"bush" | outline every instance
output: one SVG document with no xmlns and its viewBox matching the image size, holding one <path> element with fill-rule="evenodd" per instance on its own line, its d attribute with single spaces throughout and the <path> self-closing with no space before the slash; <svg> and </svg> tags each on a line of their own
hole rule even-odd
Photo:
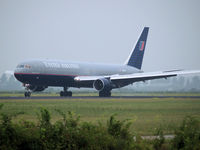
<svg viewBox="0 0 200 150">
<path fill-rule="evenodd" d="M 175 130 L 175 137 L 172 141 L 172 149 L 176 149 L 191 150 L 200 150 L 200 122 L 197 120 L 191 117 L 186 117 L 180 127 Z"/>
<path fill-rule="evenodd" d="M 157 130 L 156 134 L 160 138 L 152 140 L 145 140 L 138 136 L 134 137 L 134 136 L 129 130 L 131 124 L 128 120 L 122 121 L 117 120 L 114 115 L 110 117 L 105 126 L 100 123 L 97 125 L 87 122 L 80 122 L 80 117 L 75 115 L 71 111 L 66 114 L 57 110 L 56 110 L 62 117 L 62 119 L 53 124 L 51 122 L 51 115 L 47 109 L 41 108 L 38 117 L 38 123 L 36 124 L 32 122 L 25 121 L 21 121 L 17 124 L 12 123 L 12 118 L 22 113 L 10 115 L 11 114 L 1 114 L 0 125 L 0 150 L 7 150 L 67 150 L 65 149 L 74 150 L 134 150 L 169 149 L 168 144 L 166 147 L 166 142 L 163 135 L 161 128 Z M 200 147 L 200 122 L 191 117 L 187 117 L 183 122 L 180 127 L 175 130 L 175 138 L 171 142 L 171 149 L 183 149 L 187 150 L 192 149 L 198 150 Z M 2 109 L 3 105 L 0 105 L 0 109 Z"/>
<path fill-rule="evenodd" d="M 153 146 L 155 150 L 159 150 L 162 149 L 163 143 L 164 145 L 165 140 L 162 128 L 161 127 L 157 129 L 156 130 L 156 134 L 155 135 L 159 137 L 155 139 L 153 141 Z"/>
<path fill-rule="evenodd" d="M 114 116 L 111 116 L 106 126 L 102 126 L 101 124 L 96 125 L 86 122 L 79 123 L 80 118 L 69 111 L 67 115 L 57 110 L 56 110 L 63 118 L 54 124 L 51 123 L 51 116 L 48 110 L 41 108 L 38 117 L 38 124 L 26 121 L 21 121 L 17 124 L 13 124 L 11 121 L 13 117 L 18 115 L 9 115 L 1 114 L 0 133 L 0 149 L 14 149 L 27 150 L 31 149 L 44 150 L 56 150 L 69 149 L 73 150 L 86 149 L 101 149 L 110 150 L 133 149 L 134 139 L 133 141 L 133 136 L 129 131 L 130 123 L 126 121 L 120 121 L 116 120 Z"/>
<path fill-rule="evenodd" d="M 23 140 L 22 141 L 21 134 L 24 132 L 19 132 L 17 131 L 21 131 L 22 127 L 12 123 L 11 121 L 13 117 L 19 116 L 17 115 L 24 113 L 22 112 L 15 114 L 1 114 L 1 118 L 0 131 L 0 149 L 4 149 L 9 150 L 14 149 L 18 149 L 17 147 L 21 144 Z M 0 109 L 2 109 L 3 105 L 0 105 Z"/>
</svg>

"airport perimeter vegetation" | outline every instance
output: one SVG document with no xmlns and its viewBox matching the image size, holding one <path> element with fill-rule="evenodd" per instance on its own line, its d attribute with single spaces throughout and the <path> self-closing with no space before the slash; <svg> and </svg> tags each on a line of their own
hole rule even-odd
<svg viewBox="0 0 200 150">
<path fill-rule="evenodd" d="M 51 119 L 52 123 L 53 123 L 61 119 L 61 117 L 56 110 L 58 110 L 66 114 L 70 111 L 79 116 L 80 116 L 80 121 L 85 121 L 97 124 L 100 122 L 106 124 L 109 119 L 112 115 L 116 115 L 116 119 L 120 120 L 124 120 L 128 119 L 132 124 L 130 128 L 131 132 L 135 133 L 139 135 L 152 135 L 161 127 L 165 134 L 173 134 L 175 129 L 181 124 L 185 117 L 190 116 L 200 120 L 200 98 L 134 98 L 106 98 L 78 98 L 72 99 L 68 98 L 62 99 L 57 98 L 55 93 L 49 95 L 56 97 L 52 99 L 23 99 L 25 98 L 14 100 L 11 96 L 22 96 L 22 93 L 5 93 L 0 93 L 0 97 L 11 95 L 10 99 L 0 99 L 0 105 L 3 104 L 3 108 L 1 109 L 1 113 L 10 114 L 22 113 L 13 119 L 14 122 L 18 122 L 22 120 L 37 122 L 38 118 L 38 114 L 41 108 L 45 108 L 49 111 L 51 115 Z M 164 95 L 195 96 L 199 96 L 200 93 L 137 93 L 134 95 Z M 32 95 L 35 96 L 44 96 L 48 94 L 46 93 Z M 84 96 L 87 94 L 83 93 L 81 94 L 75 94 L 75 96 Z M 92 96 L 96 96 L 98 94 L 90 93 L 86 95 Z M 118 93 L 114 93 L 114 95 L 118 95 Z"/>
</svg>

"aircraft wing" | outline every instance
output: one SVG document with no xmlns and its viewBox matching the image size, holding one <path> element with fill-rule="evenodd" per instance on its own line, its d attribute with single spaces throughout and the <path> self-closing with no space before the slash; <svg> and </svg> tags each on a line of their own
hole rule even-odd
<svg viewBox="0 0 200 150">
<path fill-rule="evenodd" d="M 171 77 L 179 75 L 192 74 L 200 73 L 200 70 L 193 70 L 189 71 L 179 70 L 171 70 L 167 71 L 155 72 L 141 73 L 137 73 L 124 75 L 120 75 L 102 76 L 78 76 L 73 80 L 80 82 L 91 82 L 97 80 L 97 79 L 106 78 L 108 79 L 119 86 L 122 86 L 130 84 L 136 82 L 150 80 L 156 79 L 165 78 Z"/>
<path fill-rule="evenodd" d="M 125 80 L 140 81 L 151 80 L 153 79 L 166 78 L 179 75 L 189 74 L 196 73 L 200 73 L 200 70 L 187 71 L 179 70 L 172 70 L 168 71 L 156 72 L 140 73 L 137 73 L 125 75 L 114 75 L 110 77 L 111 82 L 112 81 L 121 80 Z"/>
</svg>

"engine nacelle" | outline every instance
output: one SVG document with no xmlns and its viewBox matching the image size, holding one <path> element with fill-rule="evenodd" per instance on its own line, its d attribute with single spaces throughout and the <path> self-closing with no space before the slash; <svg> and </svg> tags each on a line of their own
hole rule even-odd
<svg viewBox="0 0 200 150">
<path fill-rule="evenodd" d="M 31 91 L 36 92 L 34 91 L 39 91 L 37 92 L 45 90 L 46 87 L 45 86 L 41 86 L 29 85 L 28 87 Z"/>
<path fill-rule="evenodd" d="M 105 91 L 103 90 L 108 91 L 112 90 L 112 85 L 111 83 L 108 79 L 104 78 L 100 78 L 102 79 L 98 79 L 94 81 L 93 86 L 96 90 L 101 91 Z"/>
</svg>

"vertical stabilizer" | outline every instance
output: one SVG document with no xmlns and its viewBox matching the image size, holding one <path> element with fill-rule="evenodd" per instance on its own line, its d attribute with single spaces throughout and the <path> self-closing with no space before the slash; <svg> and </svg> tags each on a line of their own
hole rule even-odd
<svg viewBox="0 0 200 150">
<path fill-rule="evenodd" d="M 136 44 L 129 57 L 126 63 L 126 65 L 128 65 L 134 67 L 138 69 L 141 69 L 142 65 L 143 58 L 145 50 L 147 39 L 149 28 L 150 27 L 144 27 L 144 28 Z"/>
</svg>

